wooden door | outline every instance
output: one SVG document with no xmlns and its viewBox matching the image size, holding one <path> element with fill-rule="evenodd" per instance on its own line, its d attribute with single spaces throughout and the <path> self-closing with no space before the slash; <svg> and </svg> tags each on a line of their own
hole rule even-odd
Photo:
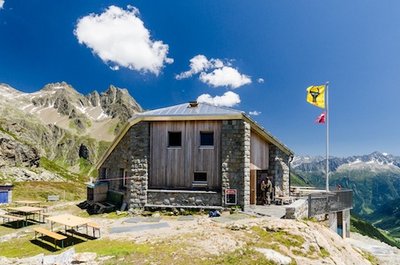
<svg viewBox="0 0 400 265">
<path fill-rule="evenodd" d="M 256 189 L 257 185 L 256 184 L 256 170 L 250 170 L 250 204 L 256 204 L 256 198 L 257 194 Z"/>
</svg>

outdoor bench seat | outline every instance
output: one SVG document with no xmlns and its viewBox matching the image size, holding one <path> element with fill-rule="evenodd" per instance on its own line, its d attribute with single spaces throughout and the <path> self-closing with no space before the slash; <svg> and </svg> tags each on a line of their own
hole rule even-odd
<svg viewBox="0 0 400 265">
<path fill-rule="evenodd" d="M 21 220 L 25 220 L 25 218 L 20 216 L 11 215 L 5 214 L 0 214 L 0 217 L 4 218 L 2 219 L 6 219 Z"/>
<path fill-rule="evenodd" d="M 64 247 L 63 240 L 67 238 L 66 236 L 59 234 L 55 232 L 53 232 L 44 228 L 38 227 L 36 228 L 34 228 L 35 234 L 35 238 L 36 240 L 37 236 L 38 233 L 44 235 L 48 236 L 54 239 L 54 244 L 56 249 L 57 248 L 56 241 L 60 241 L 61 239 L 62 244 L 62 248 Z"/>
<path fill-rule="evenodd" d="M 101 228 L 99 224 L 93 222 L 89 222 L 88 224 L 87 222 L 87 227 L 89 227 L 93 228 L 93 237 L 95 237 L 95 230 L 98 230 L 99 232 L 99 238 L 100 236 L 100 228 Z"/>
</svg>

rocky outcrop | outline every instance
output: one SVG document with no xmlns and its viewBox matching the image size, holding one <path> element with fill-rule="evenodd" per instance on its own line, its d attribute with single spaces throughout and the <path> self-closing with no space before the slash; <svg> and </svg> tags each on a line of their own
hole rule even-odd
<svg viewBox="0 0 400 265">
<path fill-rule="evenodd" d="M 33 167 L 37 167 L 39 163 L 40 158 L 36 149 L 17 141 L 11 136 L 5 133 L 0 131 L 0 168 L 6 166 L 12 166 Z"/>
<path fill-rule="evenodd" d="M 140 106 L 129 94 L 128 90 L 124 89 L 120 89 L 112 85 L 111 85 L 108 90 L 100 95 L 100 104 L 105 113 L 110 116 L 114 118 L 119 117 L 122 121 L 126 121 L 136 113 L 138 112 L 142 112 L 142 108 Z"/>
</svg>

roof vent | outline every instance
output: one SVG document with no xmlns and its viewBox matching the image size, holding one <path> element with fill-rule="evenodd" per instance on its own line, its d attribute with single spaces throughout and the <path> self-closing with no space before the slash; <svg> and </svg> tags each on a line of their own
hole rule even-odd
<svg viewBox="0 0 400 265">
<path fill-rule="evenodd" d="M 194 108 L 198 106 L 198 102 L 196 101 L 190 101 L 189 104 L 188 108 L 189 107 L 190 108 Z"/>
</svg>

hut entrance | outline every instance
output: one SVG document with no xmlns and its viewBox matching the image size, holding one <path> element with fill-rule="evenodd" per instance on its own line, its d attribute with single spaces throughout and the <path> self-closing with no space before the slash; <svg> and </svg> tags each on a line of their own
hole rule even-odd
<svg viewBox="0 0 400 265">
<path fill-rule="evenodd" d="M 256 179 L 255 184 L 256 203 L 258 205 L 263 205 L 264 203 L 262 197 L 261 184 L 262 180 L 267 181 L 268 174 L 268 170 L 254 170 L 255 172 L 254 174 Z M 269 176 L 271 181 L 274 187 L 274 179 L 271 177 L 273 176 Z M 270 199 L 272 200 L 274 195 L 272 194 L 271 193 L 272 198 Z M 251 179 L 251 175 L 252 175 L 250 171 L 250 181 Z"/>
</svg>

